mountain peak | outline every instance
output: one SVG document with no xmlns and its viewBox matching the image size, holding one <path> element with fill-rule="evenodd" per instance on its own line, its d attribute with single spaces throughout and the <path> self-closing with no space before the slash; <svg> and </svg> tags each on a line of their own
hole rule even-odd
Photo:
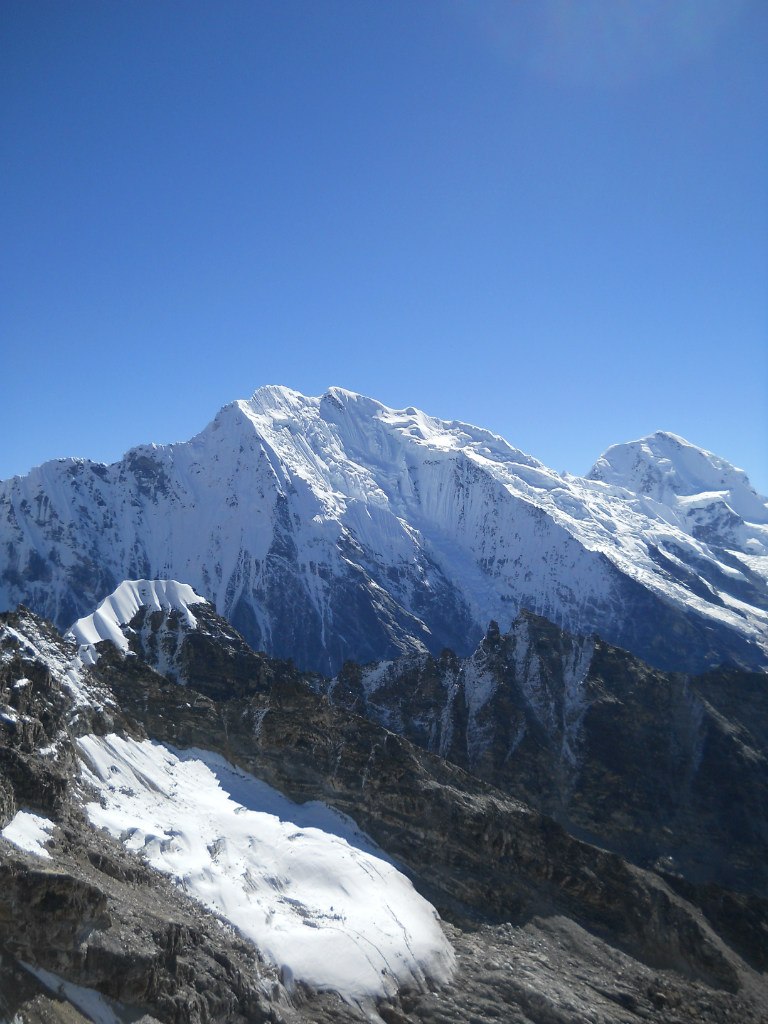
<svg viewBox="0 0 768 1024">
<path fill-rule="evenodd" d="M 461 654 L 473 649 L 491 618 L 505 628 L 523 606 L 576 634 L 596 633 L 648 659 L 695 669 L 726 658 L 765 665 L 767 510 L 741 470 L 665 431 L 608 450 L 587 479 L 561 476 L 489 431 L 460 421 L 439 419 L 411 407 L 398 410 L 336 385 L 317 398 L 271 384 L 221 409 L 212 423 L 189 442 L 135 449 L 110 468 L 67 462 L 0 486 L 0 608 L 24 601 L 65 627 L 97 606 L 121 579 L 178 579 L 190 584 L 257 649 L 295 660 L 302 668 L 333 672 L 348 658 L 370 662 L 402 653 L 451 647 Z M 676 638 L 675 651 L 656 639 L 668 633 Z"/>
<path fill-rule="evenodd" d="M 187 584 L 171 580 L 125 580 L 108 596 L 102 601 L 93 613 L 77 620 L 68 631 L 67 636 L 75 639 L 81 648 L 85 647 L 93 651 L 94 645 L 103 640 L 110 640 L 119 650 L 128 651 L 128 642 L 121 628 L 132 620 L 142 606 L 152 611 L 180 611 L 192 628 L 196 623 L 189 606 L 207 602 Z"/>
<path fill-rule="evenodd" d="M 606 450 L 587 474 L 587 478 L 622 487 L 665 504 L 675 505 L 678 499 L 723 500 L 738 515 L 749 522 L 768 523 L 768 508 L 764 499 L 754 491 L 745 472 L 721 457 L 671 432 L 661 430 L 637 440 L 612 446 Z"/>
</svg>

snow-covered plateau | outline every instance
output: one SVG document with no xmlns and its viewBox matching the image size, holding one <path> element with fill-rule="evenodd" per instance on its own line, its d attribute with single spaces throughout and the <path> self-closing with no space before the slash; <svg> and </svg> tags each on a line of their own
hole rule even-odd
<svg viewBox="0 0 768 1024">
<path fill-rule="evenodd" d="M 698 670 L 727 660 L 762 669 L 768 662 L 768 504 L 752 489 L 743 471 L 669 433 L 609 448 L 586 478 L 558 474 L 490 432 L 464 423 L 438 420 L 412 408 L 397 411 L 337 387 L 311 398 L 284 387 L 268 386 L 223 408 L 202 432 L 187 443 L 133 448 L 120 462 L 107 466 L 77 459 L 53 461 L 0 485 L 0 606 L 10 608 L 22 601 L 63 628 L 92 611 L 125 579 L 179 580 L 210 601 L 256 648 L 330 674 L 347 658 L 368 661 L 447 646 L 469 654 L 493 618 L 505 630 L 523 607 L 578 635 L 595 633 L 662 667 Z M 93 639 L 109 635 L 110 608 L 99 609 L 92 620 Z"/>
</svg>

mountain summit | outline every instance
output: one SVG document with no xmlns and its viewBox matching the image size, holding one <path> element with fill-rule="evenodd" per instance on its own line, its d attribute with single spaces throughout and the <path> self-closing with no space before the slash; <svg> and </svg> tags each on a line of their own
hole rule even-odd
<svg viewBox="0 0 768 1024">
<path fill-rule="evenodd" d="M 95 607 L 125 579 L 175 579 L 189 585 L 237 627 L 254 647 L 320 671 L 333 672 L 348 658 L 365 661 L 449 647 L 468 655 L 493 619 L 506 630 L 521 608 L 540 614 L 576 634 L 596 633 L 663 668 L 699 669 L 729 660 L 752 667 L 768 666 L 768 507 L 740 470 L 671 434 L 660 434 L 607 450 L 586 479 L 556 473 L 491 432 L 465 423 L 435 419 L 414 408 L 398 410 L 335 386 L 317 398 L 271 385 L 223 408 L 202 432 L 184 444 L 139 446 L 110 466 L 74 459 L 51 462 L 0 485 L 0 607 L 23 602 L 64 629 Z"/>
</svg>

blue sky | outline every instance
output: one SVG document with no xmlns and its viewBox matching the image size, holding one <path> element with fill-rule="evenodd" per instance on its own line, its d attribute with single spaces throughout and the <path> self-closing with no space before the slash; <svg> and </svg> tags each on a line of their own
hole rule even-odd
<svg viewBox="0 0 768 1024">
<path fill-rule="evenodd" d="M 51 458 L 76 454 L 110 462 L 135 443 L 185 439 L 205 426 L 220 406 L 266 383 L 283 383 L 312 395 L 334 383 L 403 406 L 485 425 L 557 469 L 584 473 L 607 445 L 666 428 L 743 466 L 762 493 L 768 492 L 768 9 L 763 0 L 581 0 L 262 0 L 49 0 L 5 0 L 0 15 L 0 179 L 0 337 L 2 341 L 0 478 Z"/>
</svg>

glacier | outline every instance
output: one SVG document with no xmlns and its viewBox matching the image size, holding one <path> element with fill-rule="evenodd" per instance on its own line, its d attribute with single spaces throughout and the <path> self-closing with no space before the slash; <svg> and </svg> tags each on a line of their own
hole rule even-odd
<svg viewBox="0 0 768 1024">
<path fill-rule="evenodd" d="M 225 406 L 203 431 L 186 443 L 137 446 L 111 466 L 80 459 L 55 460 L 0 485 L 0 607 L 25 603 L 64 629 L 96 607 L 125 580 L 177 580 L 211 602 L 257 649 L 296 660 L 300 667 L 332 674 L 348 659 L 367 662 L 450 647 L 462 655 L 474 649 L 492 619 L 507 629 L 522 608 L 543 616 L 575 635 L 597 634 L 660 667 L 695 671 L 728 661 L 756 668 L 768 667 L 768 503 L 752 489 L 743 471 L 671 434 L 663 433 L 608 449 L 585 478 L 557 473 L 489 431 L 457 421 L 438 420 L 414 408 L 396 410 L 337 386 L 314 398 L 277 385 Z"/>
<path fill-rule="evenodd" d="M 182 751 L 149 740 L 139 741 L 111 734 L 106 736 L 87 735 L 77 739 L 84 789 L 98 796 L 84 805 L 93 827 L 104 829 L 195 898 L 229 922 L 279 968 L 288 988 L 296 981 L 340 993 L 348 1001 L 364 1005 L 374 999 L 395 995 L 399 988 L 447 983 L 453 973 L 454 952 L 441 930 L 436 910 L 415 890 L 407 877 L 344 816 L 319 802 L 298 806 L 264 782 L 229 764 L 220 755 L 197 749 Z"/>
</svg>

